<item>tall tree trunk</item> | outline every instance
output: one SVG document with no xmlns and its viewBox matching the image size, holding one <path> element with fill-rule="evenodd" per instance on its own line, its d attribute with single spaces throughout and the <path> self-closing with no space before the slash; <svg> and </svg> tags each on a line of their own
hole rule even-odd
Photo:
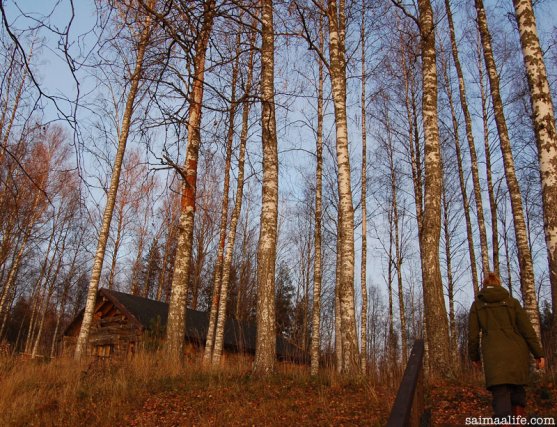
<svg viewBox="0 0 557 427">
<path fill-rule="evenodd" d="M 2 295 L 0 301 L 0 336 L 2 338 L 7 321 L 11 295 L 14 289 L 16 279 L 24 253 L 27 248 L 27 244 L 32 232 L 34 226 L 43 213 L 46 205 L 39 207 L 39 205 L 43 197 L 42 190 L 37 190 L 31 207 L 32 216 L 27 225 L 27 229 L 23 230 L 24 235 L 21 243 L 17 251 L 14 256 L 7 278 L 2 291 Z M 46 181 L 46 179 L 38 184 L 39 188 L 43 188 Z"/>
<path fill-rule="evenodd" d="M 361 313 L 361 343 L 360 347 L 361 367 L 361 371 L 365 375 L 367 371 L 367 355 L 365 342 L 367 342 L 367 307 L 368 303 L 367 290 L 367 210 L 366 202 L 367 192 L 367 140 L 366 117 L 366 70 L 365 63 L 366 59 L 365 48 L 365 6 L 366 0 L 362 0 L 362 16 L 360 33 L 362 72 L 361 81 L 361 113 L 362 121 L 361 125 L 362 141 L 362 159 L 361 184 L 362 188 L 361 193 L 362 231 L 361 270 L 360 280 L 361 284 L 361 296 L 362 300 Z"/>
<path fill-rule="evenodd" d="M 50 249 L 46 254 L 45 264 L 49 266 L 42 278 L 37 282 L 33 306 L 32 315 L 30 320 L 27 338 L 25 346 L 25 352 L 30 353 L 34 352 L 34 346 L 36 341 L 36 337 L 35 333 L 39 334 L 42 320 L 43 305 L 48 298 L 47 295 L 52 273 L 59 250 L 59 239 L 55 243 L 54 251 L 50 257 Z M 57 226 L 54 223 L 52 234 L 54 237 Z M 32 355 L 32 359 L 36 356 Z"/>
<path fill-rule="evenodd" d="M 490 207 L 492 238 L 492 252 L 494 271 L 498 276 L 500 273 L 499 246 L 498 224 L 497 205 L 495 194 L 492 174 L 491 161 L 491 154 L 489 138 L 489 133 L 488 102 L 484 82 L 484 74 L 481 55 L 481 45 L 478 48 L 478 66 L 479 78 L 480 94 L 482 109 L 482 114 L 483 134 L 485 158 L 485 166 Z"/>
<path fill-rule="evenodd" d="M 508 226 L 507 225 L 506 215 L 502 215 L 502 224 L 503 228 L 502 233 L 505 252 L 505 264 L 507 275 L 507 285 L 510 295 L 513 296 L 512 278 L 511 259 L 510 247 Z"/>
<path fill-rule="evenodd" d="M 60 251 L 58 251 L 58 247 L 56 247 L 52 262 L 54 265 L 54 256 L 59 252 L 57 266 L 53 276 L 48 279 L 50 283 L 47 288 L 45 285 L 46 294 L 42 305 L 41 312 L 40 321 L 32 352 L 32 358 L 37 358 L 38 353 L 46 316 L 51 299 L 54 292 L 57 279 L 61 270 L 66 244 L 66 240 L 68 233 L 66 230 L 63 239 Z"/>
<path fill-rule="evenodd" d="M 204 14 L 203 25 L 196 42 L 194 65 L 193 85 L 189 101 L 189 118 L 187 126 L 188 140 L 185 163 L 183 169 L 185 177 L 182 187 L 181 211 L 178 231 L 177 246 L 172 283 L 165 344 L 167 353 L 172 359 L 178 360 L 182 357 L 186 324 L 187 296 L 187 289 L 190 272 L 190 262 L 192 250 L 197 182 L 198 157 L 201 140 L 201 131 L 200 133 L 204 86 L 205 64 L 206 53 L 213 24 L 215 0 L 209 0 L 204 2 Z"/>
<path fill-rule="evenodd" d="M 324 95 L 324 64 L 319 59 L 318 64 L 317 118 L 316 147 L 316 182 L 315 207 L 314 259 L 313 296 L 312 329 L 311 352 L 311 375 L 316 376 L 319 371 L 320 347 L 321 336 L 320 329 L 321 307 L 322 262 L 322 197 L 323 187 L 322 183 L 323 167 L 323 127 L 324 115 L 323 111 Z M 323 52 L 324 44 L 324 38 L 323 21 L 321 17 L 319 32 L 319 48 Z"/>
<path fill-rule="evenodd" d="M 552 300 L 554 329 L 557 331 L 557 272 L 557 137 L 554 110 L 543 56 L 538 37 L 535 17 L 531 0 L 513 0 L 517 18 L 523 55 L 531 98 L 534 126 L 538 151 L 541 178 L 545 236 L 547 247 Z"/>
<path fill-rule="evenodd" d="M 257 332 L 254 371 L 259 374 L 266 375 L 273 371 L 276 354 L 275 311 L 275 274 L 278 210 L 278 159 L 274 91 L 274 43 L 273 0 L 262 0 L 262 6 L 261 87 L 262 119 L 261 117 L 263 162 L 263 175 L 260 232 L 257 259 L 257 282 L 258 286 L 257 299 Z"/>
<path fill-rule="evenodd" d="M 2 140 L 0 151 L 0 166 L 3 162 L 11 133 L 11 130 L 15 121 L 25 86 L 28 71 L 28 67 L 23 67 L 21 80 L 14 100 L 14 104 L 12 108 L 12 113 L 8 122 L 6 131 L 4 133 L 5 120 L 5 116 L 8 110 L 7 102 L 2 114 L 2 117 L 0 123 L 0 137 Z M 27 59 L 28 63 L 30 63 L 33 53 L 33 43 L 28 54 Z M 12 70 L 11 69 L 9 78 L 11 79 L 11 74 Z M 0 200 L 4 198 L 2 194 Z M 8 80 L 8 88 L 10 84 Z"/>
<path fill-rule="evenodd" d="M 223 258 L 225 249 L 228 214 L 230 179 L 230 173 L 232 154 L 232 149 L 234 138 L 234 124 L 237 106 L 236 99 L 236 89 L 238 76 L 240 53 L 241 34 L 239 31 L 236 40 L 236 56 L 232 71 L 231 90 L 231 96 L 228 121 L 228 128 L 226 142 L 226 148 L 223 193 L 220 222 L 219 239 L 213 277 L 213 292 L 209 318 L 209 323 L 203 358 L 203 363 L 208 364 L 212 357 L 215 329 L 221 291 Z"/>
<path fill-rule="evenodd" d="M 91 277 L 89 284 L 85 309 L 79 335 L 77 341 L 74 358 L 78 360 L 85 355 L 87 343 L 93 318 L 98 286 L 102 270 L 107 243 L 117 194 L 124 155 L 135 105 L 135 101 L 141 77 L 145 52 L 149 41 L 151 29 L 151 17 L 147 15 L 137 48 L 137 55 L 135 68 L 130 80 L 130 87 L 123 116 L 114 165 L 100 232 Z M 150 4 L 154 4 L 154 0 L 150 0 Z"/>
<path fill-rule="evenodd" d="M 442 199 L 443 207 L 443 228 L 445 248 L 447 283 L 449 306 L 449 319 L 450 341 L 450 353 L 452 358 L 452 362 L 456 361 L 455 355 L 457 354 L 456 325 L 454 305 L 454 284 L 452 268 L 451 236 L 449 217 L 449 209 L 450 203 L 447 197 L 446 183 L 443 187 Z"/>
<path fill-rule="evenodd" d="M 340 247 L 341 243 L 341 235 L 342 231 L 340 228 L 341 218 L 340 209 L 338 209 L 337 231 L 336 254 L 335 284 L 334 317 L 335 315 L 335 355 L 337 372 L 341 373 L 343 369 L 343 349 L 341 332 L 342 328 L 341 313 L 340 290 L 339 281 L 340 283 L 341 261 L 341 251 Z"/>
<path fill-rule="evenodd" d="M 109 273 L 108 282 L 108 287 L 111 291 L 113 289 L 116 272 L 117 260 L 119 249 L 121 244 L 121 240 L 123 224 L 124 217 L 123 208 L 123 204 L 119 206 L 117 213 L 118 217 L 116 233 L 116 237 L 114 241 L 114 246 Z"/>
<path fill-rule="evenodd" d="M 76 265 L 78 256 L 80 252 L 79 250 L 75 250 L 74 255 L 70 264 L 66 278 L 64 284 L 59 313 L 58 313 L 56 325 L 52 340 L 51 350 L 50 357 L 53 358 L 56 352 L 56 348 L 57 338 L 61 321 L 64 317 L 65 313 L 68 295 L 70 290 L 72 277 L 74 276 L 76 269 Z M 83 241 L 84 234 L 84 230 L 80 235 L 77 247 L 79 248 Z"/>
<path fill-rule="evenodd" d="M 430 365 L 434 367 L 441 372 L 449 372 L 449 336 L 439 258 L 439 248 L 441 220 L 442 167 L 440 153 L 437 104 L 437 79 L 435 41 L 433 11 L 429 0 L 418 0 L 420 34 L 421 38 L 423 94 L 422 109 L 425 143 L 425 176 L 423 226 L 421 235 L 424 306 L 426 325 L 430 356 Z"/>
<path fill-rule="evenodd" d="M 388 145 L 388 151 L 390 175 L 391 187 L 391 205 L 392 215 L 391 222 L 394 228 L 394 238 L 395 251 L 394 260 L 397 278 L 399 313 L 401 332 L 401 342 L 403 362 L 407 361 L 408 353 L 408 335 L 405 308 L 404 299 L 404 293 L 402 275 L 402 242 L 399 224 L 398 199 L 398 192 L 397 173 L 394 158 L 394 150 L 391 132 L 390 121 L 388 116 L 386 122 Z"/>
<path fill-rule="evenodd" d="M 241 253 L 240 257 L 241 261 L 238 283 L 238 287 L 236 303 L 234 317 L 239 320 L 244 320 L 243 301 L 244 301 L 245 283 L 248 279 L 247 268 L 247 264 L 249 259 L 248 252 L 248 237 L 249 211 L 250 202 L 248 197 L 246 209 L 244 209 L 245 215 L 243 222 L 242 234 Z"/>
<path fill-rule="evenodd" d="M 451 115 L 453 134 L 456 156 L 457 160 L 458 174 L 461 193 L 466 226 L 466 232 L 468 244 L 472 281 L 474 294 L 479 292 L 476 258 L 470 211 L 470 206 L 467 192 L 460 141 L 458 120 L 454 105 L 451 85 L 448 74 L 446 62 L 443 67 L 443 73 Z M 482 272 L 485 276 L 486 269 Z"/>
<path fill-rule="evenodd" d="M 521 289 L 525 309 L 538 337 L 540 336 L 540 324 L 535 287 L 533 264 L 527 236 L 520 190 L 515 172 L 514 161 L 504 113 L 503 104 L 500 93 L 500 87 L 499 78 L 493 54 L 490 35 L 485 11 L 482 0 L 475 0 L 475 4 L 477 15 L 478 26 L 482 43 L 485 64 L 488 74 L 496 124 L 499 136 L 507 184 L 510 196 L 519 261 Z"/>
<path fill-rule="evenodd" d="M 360 365 L 357 342 L 354 300 L 354 212 L 351 185 L 348 132 L 347 125 L 346 92 L 345 27 L 346 23 L 345 8 L 345 1 L 329 0 L 327 10 L 329 25 L 329 33 L 330 73 L 335 116 L 336 140 L 336 157 L 338 169 L 338 182 L 339 200 L 341 240 L 340 249 L 340 275 L 338 284 L 339 290 L 341 326 L 341 335 L 343 350 L 343 372 L 350 374 L 358 372 Z"/>
<path fill-rule="evenodd" d="M 397 341 L 394 329 L 394 313 L 393 290 L 393 282 L 394 278 L 393 271 L 394 262 L 393 258 L 394 233 L 393 214 L 393 205 L 391 201 L 388 214 L 389 230 L 388 266 L 387 271 L 388 301 L 388 324 L 387 349 L 388 358 L 391 363 L 395 363 L 397 359 L 396 351 Z"/>
<path fill-rule="evenodd" d="M 473 134 L 471 116 L 468 108 L 464 77 L 460 61 L 459 56 L 451 8 L 449 0 L 445 0 L 445 8 L 449 25 L 452 53 L 459 84 L 459 91 L 461 108 L 464 115 L 467 140 L 470 153 L 472 175 L 474 194 L 479 232 L 482 264 L 482 272 L 484 277 L 489 268 L 489 260 L 486 229 L 485 224 L 482 197 L 479 176 L 477 156 Z M 477 287 L 475 286 L 475 290 L 477 293 Z M 454 138 L 458 138 L 457 134 Z"/>
<path fill-rule="evenodd" d="M 26 338 L 24 352 L 28 354 L 31 350 L 32 337 L 35 327 L 35 317 L 38 307 L 38 302 L 40 299 L 40 294 L 41 284 L 46 273 L 50 260 L 49 256 L 55 236 L 56 224 L 54 220 L 47 248 L 45 252 L 46 256 L 42 263 L 40 272 L 31 295 L 31 307 L 32 307 L 30 320 Z"/>
<path fill-rule="evenodd" d="M 226 322 L 226 312 L 228 296 L 228 290 L 232 260 L 235 244 L 238 223 L 241 215 L 241 211 L 243 200 L 244 178 L 244 170 L 249 127 L 249 116 L 251 104 L 249 100 L 245 99 L 242 112 L 242 127 L 240 137 L 240 142 L 238 164 L 238 172 L 235 205 L 231 216 L 230 231 L 226 245 L 226 249 L 222 267 L 222 277 L 220 289 L 220 296 L 216 326 L 214 349 L 212 356 L 212 362 L 215 366 L 219 364 L 222 356 L 224 341 L 224 330 Z M 251 36 L 250 55 L 248 65 L 248 73 L 245 90 L 246 97 L 250 97 L 253 77 L 253 69 L 255 46 L 255 33 Z"/>
</svg>

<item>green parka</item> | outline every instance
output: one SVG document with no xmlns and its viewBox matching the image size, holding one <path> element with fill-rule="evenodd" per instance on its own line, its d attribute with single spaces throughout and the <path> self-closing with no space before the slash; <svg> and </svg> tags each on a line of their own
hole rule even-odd
<svg viewBox="0 0 557 427">
<path fill-rule="evenodd" d="M 507 290 L 499 286 L 488 286 L 480 291 L 470 309 L 468 345 L 469 356 L 472 361 L 480 361 L 480 329 L 482 332 L 481 347 L 483 358 L 486 387 L 502 384 L 527 384 L 529 369 L 529 351 L 537 358 L 543 356 L 542 349 L 531 324 L 525 312 L 518 301 L 510 296 Z"/>
</svg>

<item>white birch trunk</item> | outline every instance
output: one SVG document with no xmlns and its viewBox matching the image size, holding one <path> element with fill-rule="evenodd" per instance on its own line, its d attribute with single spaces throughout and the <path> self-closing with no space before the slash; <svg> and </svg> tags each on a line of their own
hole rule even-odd
<svg viewBox="0 0 557 427">
<path fill-rule="evenodd" d="M 479 292 L 479 287 L 477 271 L 475 248 L 472 227 L 470 212 L 470 207 L 466 185 L 461 148 L 460 143 L 459 124 L 454 105 L 451 85 L 449 80 L 447 67 L 445 62 L 444 67 L 443 74 L 451 115 L 453 134 L 457 164 L 459 182 L 462 198 L 463 209 L 465 218 L 466 230 L 470 262 L 470 273 L 472 277 L 472 282 L 475 295 Z M 485 276 L 486 269 L 482 272 Z"/>
<path fill-rule="evenodd" d="M 465 82 L 459 56 L 451 9 L 449 0 L 445 0 L 445 7 L 449 26 L 452 54 L 455 68 L 457 73 L 459 85 L 460 104 L 464 115 L 466 135 L 470 154 L 474 194 L 480 240 L 482 267 L 483 277 L 489 270 L 489 260 L 486 231 L 480 182 L 479 179 L 479 171 L 476 151 L 472 128 L 472 122 L 470 113 L 468 108 L 465 84 Z M 454 138 L 459 138 L 457 134 Z M 474 290 L 477 291 L 477 286 Z"/>
<path fill-rule="evenodd" d="M 475 0 L 478 24 L 483 50 L 485 64 L 489 79 L 495 119 L 499 137 L 507 185 L 510 196 L 518 255 L 519 260 L 521 289 L 525 309 L 536 333 L 540 338 L 540 322 L 535 289 L 534 273 L 531 252 L 529 247 L 519 184 L 516 176 L 513 156 L 505 118 L 503 104 L 500 93 L 499 77 L 493 54 L 490 35 L 485 11 L 482 0 Z"/>
<path fill-rule="evenodd" d="M 346 71 L 345 48 L 345 0 L 339 0 L 338 5 L 336 0 L 329 0 L 327 10 L 329 25 L 329 34 L 330 74 L 335 115 L 336 143 L 336 156 L 338 171 L 339 210 L 341 211 L 339 228 L 341 229 L 340 252 L 339 296 L 340 304 L 341 331 L 343 364 L 342 371 L 348 374 L 356 373 L 361 366 L 358 352 L 354 300 L 354 213 L 351 184 L 346 102 Z"/>
<path fill-rule="evenodd" d="M 257 282 L 258 286 L 257 299 L 257 327 L 256 350 L 254 370 L 258 374 L 267 375 L 273 372 L 276 353 L 275 296 L 275 274 L 278 210 L 278 159 L 274 91 L 274 43 L 273 0 L 262 0 L 262 6 L 261 87 L 262 116 L 261 121 L 262 131 L 263 175 L 260 232 L 257 259 Z"/>
<path fill-rule="evenodd" d="M 50 283 L 47 288 L 46 293 L 41 310 L 41 314 L 40 321 L 32 352 L 32 358 L 36 358 L 38 354 L 41 339 L 45 321 L 46 315 L 50 301 L 54 292 L 58 276 L 62 266 L 63 259 L 63 255 L 65 250 L 66 244 L 66 239 L 68 234 L 66 230 L 63 239 L 61 248 L 59 252 L 57 266 L 53 276 L 49 280 Z M 58 251 L 56 246 L 55 255 Z M 53 256 L 52 265 L 54 262 L 54 258 Z"/>
<path fill-rule="evenodd" d="M 236 57 L 232 71 L 231 90 L 231 96 L 226 143 L 226 148 L 223 193 L 220 222 L 219 236 L 219 240 L 217 248 L 217 255 L 214 269 L 213 286 L 213 292 L 209 318 L 209 323 L 203 358 L 203 363 L 208 364 L 211 360 L 213 352 L 213 347 L 215 332 L 215 327 L 221 294 L 222 273 L 222 269 L 226 238 L 230 183 L 230 173 L 232 153 L 232 148 L 234 137 L 234 124 L 237 106 L 236 99 L 236 90 L 239 66 L 241 34 L 239 32 L 236 38 Z"/>
<path fill-rule="evenodd" d="M 361 286 L 361 327 L 360 346 L 361 370 L 364 375 L 367 373 L 367 353 L 366 349 L 367 335 L 367 307 L 368 303 L 367 290 L 367 206 L 366 202 L 367 196 L 367 140 L 366 117 L 366 70 L 365 63 L 366 59 L 365 50 L 365 0 L 362 0 L 362 16 L 360 33 L 362 72 L 361 81 L 361 117 L 362 149 L 361 184 L 362 188 L 361 193 L 362 233 L 361 270 L 360 280 Z"/>
<path fill-rule="evenodd" d="M 220 298 L 218 310 L 218 316 L 216 328 L 214 348 L 212 356 L 212 363 L 215 367 L 220 363 L 223 350 L 224 340 L 224 330 L 226 322 L 226 312 L 228 296 L 228 289 L 230 278 L 230 273 L 238 223 L 240 218 L 243 199 L 244 179 L 244 169 L 249 127 L 250 102 L 247 99 L 244 103 L 242 113 L 242 126 L 240 138 L 240 143 L 238 165 L 238 172 L 235 204 L 231 218 L 230 231 L 226 245 L 226 249 L 222 269 L 222 276 Z M 249 96 L 251 91 L 253 75 L 253 68 L 255 44 L 255 33 L 251 39 L 250 54 L 248 66 L 248 74 L 246 83 L 245 94 Z"/>
<path fill-rule="evenodd" d="M 449 219 L 449 208 L 450 204 L 447 198 L 447 190 L 446 185 L 443 185 L 442 204 L 443 202 L 443 227 L 446 264 L 447 283 L 449 306 L 449 320 L 450 342 L 450 346 L 451 362 L 456 362 L 457 346 L 457 335 L 455 315 L 454 304 L 454 284 L 452 267 L 451 237 Z"/>
<path fill-rule="evenodd" d="M 489 135 L 489 120 L 487 108 L 487 98 L 484 85 L 483 69 L 482 62 L 481 53 L 479 50 L 478 55 L 478 64 L 479 78 L 480 94 L 482 109 L 483 139 L 484 143 L 485 165 L 487 185 L 490 207 L 490 216 L 492 236 L 492 255 L 494 271 L 498 276 L 500 274 L 499 243 L 497 205 L 494 188 L 492 175 L 490 146 Z"/>
<path fill-rule="evenodd" d="M 314 260 L 313 297 L 312 326 L 311 349 L 311 375 L 316 376 L 319 371 L 320 347 L 321 338 L 320 329 L 321 305 L 322 260 L 322 250 L 321 246 L 322 238 L 322 192 L 323 156 L 323 123 L 324 119 L 323 110 L 323 105 L 324 67 L 323 63 L 319 59 L 317 105 L 316 157 L 316 183 L 315 206 Z M 320 22 L 319 43 L 320 50 L 323 51 L 324 43 L 323 22 L 321 18 Z"/>
<path fill-rule="evenodd" d="M 15 256 L 10 267 L 6 281 L 3 288 L 2 296 L 0 300 L 0 337 L 3 335 L 7 320 L 11 295 L 16 282 L 17 274 L 30 236 L 33 228 L 38 219 L 42 216 L 46 205 L 39 208 L 43 193 L 37 189 L 31 210 L 32 216 L 26 230 L 25 229 L 23 239 Z M 39 183 L 39 187 L 43 189 L 46 178 L 44 181 Z"/>
<path fill-rule="evenodd" d="M 391 133 L 390 121 L 387 116 L 386 124 L 388 135 L 388 148 L 389 164 L 391 184 L 392 210 L 392 217 L 391 221 L 394 225 L 395 261 L 397 281 L 399 312 L 401 331 L 401 342 L 403 363 L 406 362 L 408 355 L 408 335 L 405 309 L 402 273 L 402 240 L 399 223 L 398 200 L 398 192 L 397 173 L 394 160 L 394 148 Z"/>
<path fill-rule="evenodd" d="M 425 176 L 423 226 L 421 235 L 424 306 L 428 344 L 431 365 L 441 372 L 448 372 L 449 366 L 449 336 L 439 259 L 439 248 L 441 225 L 442 168 L 440 153 L 437 106 L 437 84 L 436 53 L 433 11 L 429 0 L 418 0 L 419 17 L 422 53 L 422 72 L 423 90 L 422 109 L 425 145 Z"/>
<path fill-rule="evenodd" d="M 176 361 L 182 358 L 186 323 L 187 284 L 188 286 L 190 261 L 192 251 L 197 181 L 198 158 L 201 139 L 200 131 L 203 99 L 206 52 L 213 24 L 215 1 L 209 0 L 204 5 L 204 17 L 203 26 L 196 42 L 196 55 L 194 59 L 194 80 L 189 102 L 188 141 L 185 163 L 183 169 L 185 176 L 182 189 L 181 211 L 178 230 L 177 246 L 169 308 L 165 345 L 168 356 Z"/>
<path fill-rule="evenodd" d="M 99 238 L 89 285 L 83 319 L 77 341 L 74 357 L 77 361 L 86 354 L 87 343 L 93 318 L 98 286 L 100 280 L 106 247 L 108 239 L 120 178 L 123 160 L 133 113 L 135 105 L 135 100 L 141 78 L 144 57 L 151 31 L 151 18 L 148 14 L 139 42 L 135 69 L 130 79 L 131 83 L 122 120 L 117 150 L 103 217 Z"/>
<path fill-rule="evenodd" d="M 555 314 L 557 310 L 557 137 L 554 110 L 543 56 L 538 37 L 535 17 L 531 0 L 513 0 L 517 18 L 524 61 L 527 75 L 531 98 L 533 117 L 541 175 L 545 238 L 547 246 L 549 271 L 554 319 L 554 324 L 557 331 L 557 318 Z"/>
</svg>

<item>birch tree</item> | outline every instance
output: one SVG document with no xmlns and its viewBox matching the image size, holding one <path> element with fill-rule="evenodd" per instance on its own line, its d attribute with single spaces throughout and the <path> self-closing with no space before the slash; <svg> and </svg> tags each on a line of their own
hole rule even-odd
<svg viewBox="0 0 557 427">
<path fill-rule="evenodd" d="M 497 205 L 494 187 L 491 155 L 491 151 L 489 135 L 488 102 L 484 81 L 484 70 L 482 63 L 481 46 L 478 46 L 477 53 L 478 81 L 480 93 L 480 98 L 482 114 L 482 123 L 485 161 L 485 167 L 490 210 L 491 232 L 492 238 L 492 255 L 494 271 L 496 274 L 500 274 L 499 247 L 499 237 L 498 226 Z"/>
<path fill-rule="evenodd" d="M 339 197 L 337 236 L 337 264 L 335 298 L 340 306 L 335 308 L 335 323 L 338 330 L 335 334 L 335 340 L 337 344 L 337 359 L 342 351 L 342 357 L 336 368 L 345 373 L 350 374 L 360 371 L 361 363 L 357 342 L 354 296 L 354 211 L 351 186 L 347 110 L 346 95 L 346 7 L 345 0 L 330 0 L 324 5 L 313 3 L 321 13 L 326 14 L 329 30 L 329 38 L 328 42 L 329 60 L 325 57 L 324 53 L 313 41 L 303 11 L 297 6 L 302 22 L 304 32 L 311 49 L 316 51 L 328 70 L 331 82 L 335 119 L 336 141 L 337 185 Z"/>
<path fill-rule="evenodd" d="M 536 297 L 533 265 L 531 253 L 528 241 L 521 195 L 519 184 L 516 175 L 513 155 L 504 112 L 503 103 L 500 92 L 500 81 L 493 53 L 490 34 L 485 9 L 482 0 L 475 0 L 478 28 L 481 40 L 485 65 L 488 75 L 496 125 L 498 131 L 506 181 L 510 197 L 519 262 L 521 290 L 525 309 L 537 335 L 540 336 L 540 323 Z"/>
<path fill-rule="evenodd" d="M 137 41 L 135 66 L 130 76 L 130 85 L 118 137 L 118 147 L 114 161 L 114 165 L 109 187 L 96 251 L 88 290 L 85 310 L 76 346 L 74 358 L 78 360 L 85 355 L 88 338 L 93 318 L 98 286 L 101 274 L 108 237 L 118 190 L 122 165 L 134 110 L 136 106 L 136 98 L 142 78 L 143 64 L 151 33 L 151 17 L 147 16 L 143 25 Z M 152 7 L 154 0 L 149 0 Z"/>
<path fill-rule="evenodd" d="M 554 325 L 557 325 L 557 318 L 555 314 L 557 310 L 557 137 L 554 111 L 546 69 L 536 27 L 536 21 L 531 0 L 513 0 L 518 26 L 531 99 L 541 178 L 545 236 L 547 247 L 552 300 L 554 317 Z"/>
<path fill-rule="evenodd" d="M 278 214 L 278 158 L 274 90 L 274 41 L 273 0 L 262 0 L 261 21 L 262 25 L 261 32 L 262 41 L 261 52 L 261 98 L 262 110 L 261 114 L 263 165 L 263 175 L 260 232 L 257 256 L 257 282 L 258 286 L 257 299 L 257 331 L 254 370 L 257 374 L 267 375 L 273 372 L 276 354 L 275 311 L 275 278 Z"/>
<path fill-rule="evenodd" d="M 430 365 L 442 372 L 447 372 L 449 368 L 449 336 L 440 267 L 439 256 L 439 248 L 441 225 L 442 166 L 440 154 L 437 102 L 437 77 L 435 35 L 433 11 L 429 0 L 418 0 L 419 18 L 418 18 L 421 40 L 423 96 L 422 101 L 422 109 L 425 144 L 425 175 L 424 198 L 423 225 L 421 236 L 423 283 L 424 306 Z"/>
<path fill-rule="evenodd" d="M 346 55 L 345 48 L 346 26 L 345 0 L 329 0 L 327 6 L 327 14 L 329 26 L 329 51 L 330 59 L 329 70 L 331 81 L 335 118 L 336 140 L 336 156 L 338 171 L 339 212 L 339 233 L 340 269 L 338 281 L 341 325 L 342 359 L 342 371 L 346 373 L 355 373 L 360 367 L 357 343 L 354 300 L 354 211 L 351 186 L 351 170 L 350 166 L 346 96 Z"/>
<path fill-rule="evenodd" d="M 241 213 L 243 199 L 245 164 L 249 125 L 249 116 L 251 104 L 249 98 L 252 89 L 255 46 L 255 31 L 251 36 L 247 75 L 245 86 L 245 93 L 242 114 L 242 122 L 238 160 L 238 170 L 236 194 L 236 198 L 230 222 L 230 230 L 226 244 L 226 250 L 224 256 L 222 268 L 222 277 L 220 287 L 220 294 L 216 327 L 214 349 L 212 355 L 212 364 L 215 365 L 219 364 L 222 355 L 224 342 L 224 330 L 226 322 L 226 311 L 233 253 L 235 247 L 237 228 Z"/>
<path fill-rule="evenodd" d="M 323 177 L 323 152 L 324 92 L 324 64 L 319 58 L 318 60 L 317 114 L 316 145 L 316 181 L 315 204 L 315 220 L 314 253 L 313 302 L 312 323 L 311 360 L 311 375 L 316 376 L 319 370 L 320 347 L 321 337 L 320 331 L 321 309 L 322 260 L 322 199 L 323 185 L 322 181 Z M 319 47 L 322 52 L 324 45 L 324 37 L 323 20 L 321 16 L 319 23 Z"/>
<path fill-rule="evenodd" d="M 201 140 L 201 124 L 204 87 L 206 53 L 212 29 L 216 5 L 215 0 L 208 0 L 203 3 L 203 7 L 201 27 L 195 43 L 195 50 L 193 80 L 189 101 L 189 119 L 187 125 L 188 136 L 186 156 L 182 172 L 183 176 L 181 210 L 178 231 L 176 255 L 173 274 L 165 345 L 167 353 L 171 359 L 179 360 L 183 352 L 183 347 L 185 331 L 187 286 L 189 279 L 189 271 L 192 248 L 195 213 L 198 159 Z"/>
<path fill-rule="evenodd" d="M 472 128 L 472 121 L 468 106 L 464 76 L 460 60 L 457 44 L 452 12 L 449 0 L 445 0 L 445 7 L 449 28 L 452 55 L 455 69 L 457 73 L 459 90 L 459 95 L 461 108 L 464 115 L 466 135 L 470 155 L 473 187 L 480 241 L 482 268 L 483 277 L 489 269 L 489 258 L 487 244 L 487 237 L 484 216 L 482 197 L 479 176 L 479 170 L 474 138 Z M 474 289 L 477 293 L 477 277 Z M 451 99 L 451 108 L 454 109 Z M 458 139 L 458 134 L 454 136 Z"/>
<path fill-rule="evenodd" d="M 367 370 L 367 354 L 366 350 L 367 334 L 367 306 L 368 302 L 367 293 L 367 211 L 366 199 L 367 195 L 367 139 L 366 116 L 366 69 L 365 64 L 366 60 L 365 47 L 365 42 L 366 38 L 365 31 L 365 0 L 362 0 L 362 16 L 360 33 L 361 53 L 361 123 L 362 153 L 361 176 L 361 197 L 362 229 L 361 270 L 360 274 L 361 290 L 361 330 L 360 343 L 361 371 L 365 374 Z"/>
<path fill-rule="evenodd" d="M 239 55 L 241 36 L 239 31 L 236 37 L 236 56 L 232 70 L 230 104 L 228 119 L 228 126 L 226 140 L 226 149 L 222 203 L 219 230 L 219 239 L 217 249 L 217 253 L 213 276 L 213 293 L 209 317 L 209 323 L 203 359 L 204 363 L 208 363 L 212 357 L 216 321 L 219 307 L 219 298 L 221 298 L 222 268 L 226 239 L 226 234 L 228 219 L 228 211 L 230 183 L 230 174 L 232 155 L 232 148 L 234 137 L 234 125 L 237 106 L 236 93 L 239 68 Z"/>
<path fill-rule="evenodd" d="M 449 79 L 448 65 L 447 61 L 443 61 L 443 75 L 451 117 L 452 127 L 452 137 L 454 144 L 460 189 L 465 220 L 470 264 L 470 272 L 472 279 L 474 294 L 478 293 L 479 289 L 475 249 L 472 226 L 470 211 L 470 206 L 466 184 L 464 167 L 463 162 L 463 157 L 461 148 L 458 118 L 454 104 L 451 83 Z M 460 84 L 460 75 L 459 77 L 459 86 Z"/>
</svg>

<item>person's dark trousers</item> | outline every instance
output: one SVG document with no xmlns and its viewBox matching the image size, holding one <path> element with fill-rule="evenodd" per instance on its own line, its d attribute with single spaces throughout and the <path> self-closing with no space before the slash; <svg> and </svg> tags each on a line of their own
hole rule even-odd
<svg viewBox="0 0 557 427">
<path fill-rule="evenodd" d="M 524 386 L 521 385 L 505 384 L 490 387 L 489 390 L 491 391 L 493 399 L 492 404 L 495 418 L 509 417 L 512 416 L 512 408 L 517 406 L 526 407 L 526 396 Z"/>
</svg>

